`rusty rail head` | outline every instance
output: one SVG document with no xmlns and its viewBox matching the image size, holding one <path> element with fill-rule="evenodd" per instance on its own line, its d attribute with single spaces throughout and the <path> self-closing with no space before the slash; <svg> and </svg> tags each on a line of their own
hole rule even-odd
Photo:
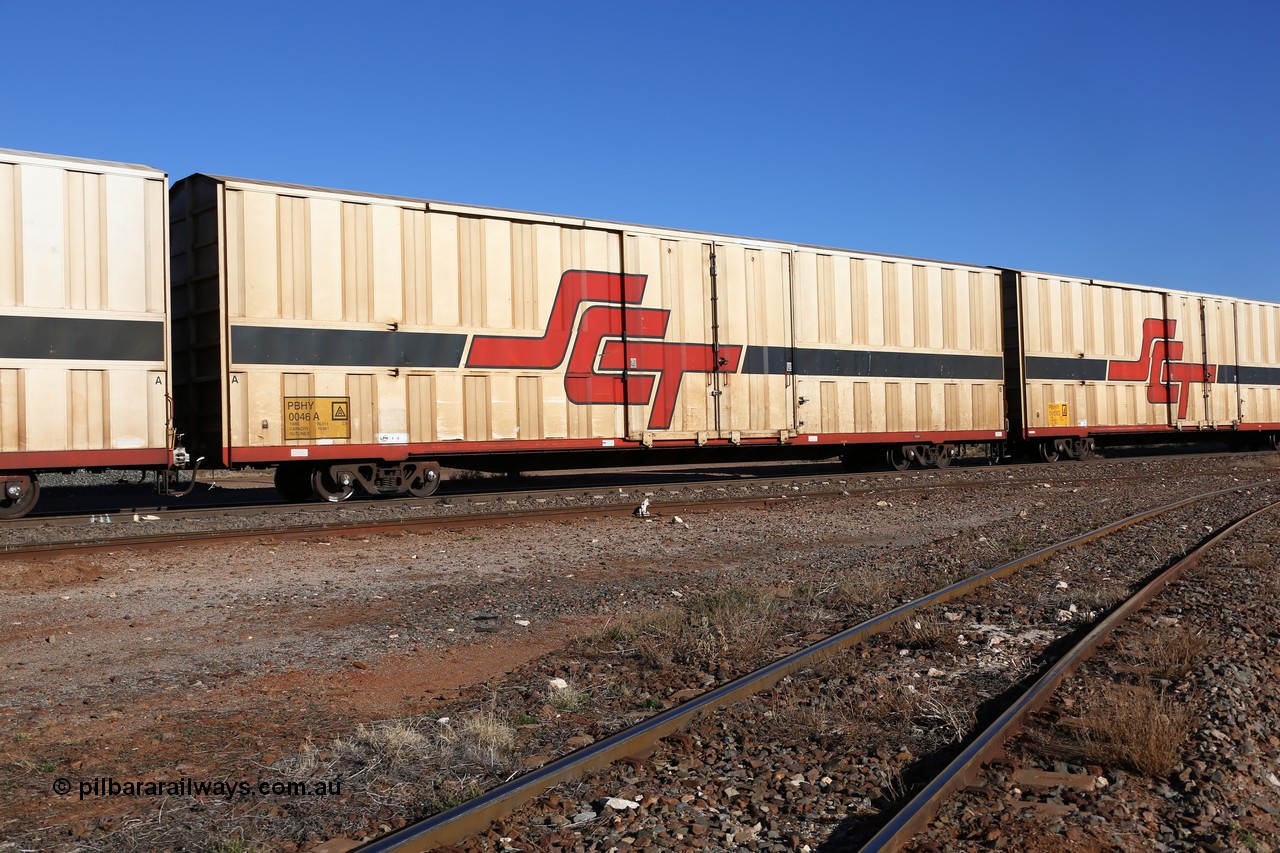
<svg viewBox="0 0 1280 853">
<path fill-rule="evenodd" d="M 1266 481 L 1201 494 L 1133 515 L 938 590 L 843 631 L 671 709 L 494 788 L 472 800 L 362 845 L 356 853 L 419 853 L 453 843 L 484 831 L 489 825 L 550 788 L 627 757 L 647 753 L 657 741 L 679 730 L 697 715 L 728 705 L 776 685 L 781 679 L 812 664 L 818 656 L 852 646 L 895 625 L 914 612 L 959 597 L 1028 566 L 1038 564 L 1059 551 L 1082 544 L 1197 501 L 1224 494 L 1277 483 Z"/>
<path fill-rule="evenodd" d="M 302 526 L 174 533 L 145 536 L 129 536 L 30 544 L 0 545 L 0 559 L 35 559 L 125 549 L 159 549 L 204 544 L 216 544 L 253 539 L 296 539 L 366 535 L 372 533 L 445 527 L 456 528 L 580 519 L 584 517 L 633 515 L 635 506 L 618 503 L 593 506 L 522 510 L 491 513 L 428 516 L 377 521 L 328 521 Z M 654 513 L 687 513 L 714 508 L 755 507 L 765 509 L 784 499 L 772 495 L 746 498 L 653 504 Z"/>
<path fill-rule="evenodd" d="M 1249 521 L 1280 506 L 1278 501 L 1251 513 L 1213 533 L 1181 559 L 1151 579 L 1139 590 L 1094 627 L 1086 636 L 1052 666 L 1021 696 L 873 837 L 860 849 L 862 853 L 878 853 L 897 850 L 927 827 L 945 800 L 976 777 L 982 764 L 998 757 L 1005 743 L 1025 722 L 1029 714 L 1045 706 L 1058 686 L 1082 663 L 1090 658 L 1119 625 L 1148 603 L 1186 570 L 1196 565 L 1208 549 Z"/>
<path fill-rule="evenodd" d="M 320 520 L 313 524 L 228 530 L 196 531 L 138 536 L 122 535 L 37 543 L 0 544 L 0 561 L 11 559 L 39 559 L 126 549 L 144 550 L 260 539 L 303 539 L 316 536 L 333 537 L 366 535 L 372 533 L 446 527 L 456 528 L 500 524 L 580 519 L 586 517 L 631 515 L 635 507 L 630 503 L 606 503 L 579 506 L 396 518 L 377 521 L 354 521 Z M 800 498 L 828 497 L 877 493 L 885 490 L 885 485 L 849 490 L 818 490 L 780 496 L 768 494 L 736 498 L 664 501 L 652 504 L 654 513 L 690 513 L 708 509 L 760 508 L 769 509 L 776 504 Z M 988 482 L 933 482 L 894 487 L 893 491 L 924 491 L 939 489 L 1014 487 L 1027 485 L 1028 480 Z M 293 511 L 324 513 L 331 507 L 318 504 L 304 506 L 272 504 L 272 508 Z M 510 498 L 554 494 L 545 492 L 515 492 L 490 495 L 485 498 Z M 756 484 L 786 484 L 797 477 L 750 481 Z M 261 511 L 260 507 L 235 509 L 232 514 L 238 515 Z M 680 490 L 680 484 L 660 484 L 652 488 Z M 1126 476 L 1111 480 L 1135 479 Z"/>
</svg>

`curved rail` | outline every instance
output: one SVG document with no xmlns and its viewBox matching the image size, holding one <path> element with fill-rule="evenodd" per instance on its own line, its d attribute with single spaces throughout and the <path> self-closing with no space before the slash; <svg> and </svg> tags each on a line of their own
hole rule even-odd
<svg viewBox="0 0 1280 853">
<path fill-rule="evenodd" d="M 711 691 L 494 788 L 472 800 L 408 826 L 356 848 L 357 853 L 419 853 L 456 842 L 476 834 L 549 788 L 625 758 L 647 755 L 660 740 L 676 732 L 697 715 L 737 702 L 753 694 L 774 687 L 781 679 L 812 664 L 823 655 L 850 647 L 890 628 L 917 611 L 968 594 L 989 583 L 1041 562 L 1060 551 L 1086 543 L 1200 500 L 1280 482 L 1269 480 L 1200 494 L 1130 516 L 945 587 L 836 634 Z"/>
<path fill-rule="evenodd" d="M 983 763 L 997 757 L 1004 744 L 1023 724 L 1029 714 L 1047 704 L 1057 687 L 1091 656 L 1119 625 L 1144 606 L 1187 569 L 1197 564 L 1205 551 L 1257 516 L 1280 507 L 1277 502 L 1250 513 L 1211 535 L 1185 556 L 1155 577 L 1099 623 L 1078 643 L 1052 666 L 996 720 L 860 849 L 864 853 L 897 850 L 918 833 L 925 830 L 946 798 L 974 779 Z"/>
</svg>

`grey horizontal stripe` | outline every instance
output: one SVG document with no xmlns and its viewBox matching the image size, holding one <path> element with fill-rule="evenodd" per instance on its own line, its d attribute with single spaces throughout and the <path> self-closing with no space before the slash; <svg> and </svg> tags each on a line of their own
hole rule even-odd
<svg viewBox="0 0 1280 853">
<path fill-rule="evenodd" d="M 847 376 L 852 377 L 996 380 L 1003 378 L 1003 359 L 999 356 L 889 351 L 867 351 L 774 347 L 748 347 L 744 360 L 743 372 L 749 374 L 782 374 L 787 372 L 787 362 L 792 362 L 792 373 L 804 376 Z"/>
<path fill-rule="evenodd" d="M 231 362 L 241 364 L 394 367 L 459 367 L 467 338 L 465 334 L 322 329 L 287 327 L 266 327 L 237 325 L 231 327 Z"/>
<path fill-rule="evenodd" d="M 95 361 L 131 361 L 164 362 L 164 324 L 162 320 L 124 320 L 89 318 L 43 317 L 0 315 L 0 358 L 39 360 L 52 359 Z"/>
<path fill-rule="evenodd" d="M 1105 381 L 1107 377 L 1108 363 L 1106 359 L 1088 359 L 1073 357 L 1063 357 L 1027 356 L 1025 362 L 1026 380 L 1093 381 Z"/>
<path fill-rule="evenodd" d="M 1237 366 L 1229 365 L 1223 365 L 1218 368 L 1217 381 L 1221 383 L 1237 383 L 1243 385 L 1257 386 L 1270 385 L 1280 385 L 1280 367 Z"/>
</svg>

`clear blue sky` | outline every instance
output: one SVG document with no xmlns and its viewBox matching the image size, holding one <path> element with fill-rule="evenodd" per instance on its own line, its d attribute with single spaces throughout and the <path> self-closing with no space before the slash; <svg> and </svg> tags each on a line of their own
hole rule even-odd
<svg viewBox="0 0 1280 853">
<path fill-rule="evenodd" d="M 1278 2 L 930 2 L 892 3 L 505 2 L 83 3 L 0 0 L 6 82 L 0 95 L 0 147 L 146 163 L 180 178 L 197 171 L 1047 271 L 1280 301 L 1280 6 Z"/>
</svg>

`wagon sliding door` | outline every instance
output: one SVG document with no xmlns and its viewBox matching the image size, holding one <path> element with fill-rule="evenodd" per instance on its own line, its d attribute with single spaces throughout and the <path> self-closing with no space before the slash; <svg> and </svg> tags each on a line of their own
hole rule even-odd
<svg viewBox="0 0 1280 853">
<path fill-rule="evenodd" d="M 1212 427 L 1228 424 L 1238 417 L 1239 405 L 1234 375 L 1237 358 L 1234 328 L 1235 320 L 1231 304 L 1219 300 L 1188 295 L 1172 294 L 1167 297 L 1169 335 L 1161 379 L 1165 386 L 1170 413 L 1170 422 L 1182 428 Z"/>
<path fill-rule="evenodd" d="M 1238 360 L 1236 325 L 1236 305 L 1229 301 L 1205 298 L 1201 300 L 1203 307 L 1205 355 L 1201 362 L 1206 382 L 1198 389 L 1207 405 L 1207 419 L 1211 425 L 1221 428 L 1239 420 L 1241 407 L 1238 384 L 1236 380 Z"/>
<path fill-rule="evenodd" d="M 784 439 L 794 436 L 796 396 L 793 371 L 792 276 L 793 257 L 789 249 L 720 242 L 715 246 L 718 331 L 721 356 L 733 370 L 724 373 L 720 397 L 720 437 L 732 439 L 769 436 Z M 740 362 L 733 361 L 741 347 Z"/>
<path fill-rule="evenodd" d="M 639 233 L 628 233 L 624 240 L 624 274 L 644 278 L 642 298 L 626 306 L 621 361 L 605 352 L 600 368 L 627 370 L 628 436 L 636 440 L 692 439 L 702 441 L 780 434 L 791 429 L 794 419 L 789 370 L 791 339 L 790 252 Z M 743 373 L 750 362 L 760 368 L 749 374 Z"/>
<path fill-rule="evenodd" d="M 627 434 L 631 440 L 652 441 L 706 437 L 714 432 L 717 418 L 714 367 L 713 319 L 710 305 L 712 245 L 709 241 L 666 237 L 652 234 L 626 233 L 623 240 L 624 276 L 637 285 L 624 301 L 622 349 L 604 350 L 601 369 L 622 371 L 626 376 Z"/>
</svg>

